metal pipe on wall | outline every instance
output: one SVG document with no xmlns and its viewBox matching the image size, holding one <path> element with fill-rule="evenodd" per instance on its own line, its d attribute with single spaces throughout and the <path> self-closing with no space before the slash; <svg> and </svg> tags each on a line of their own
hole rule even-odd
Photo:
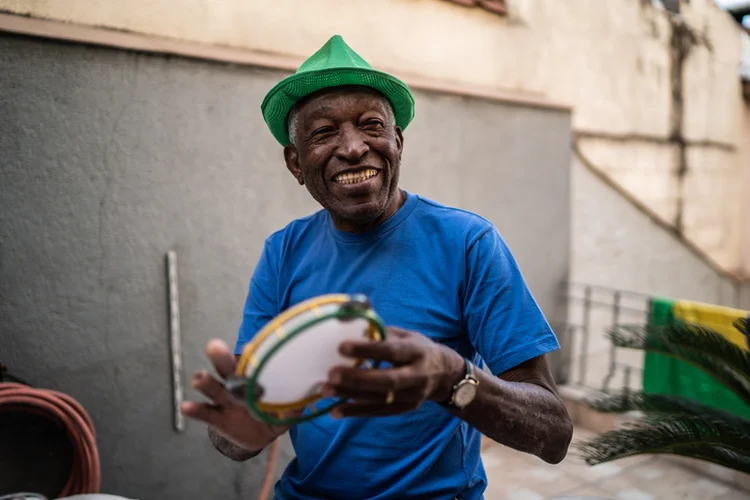
<svg viewBox="0 0 750 500">
<path fill-rule="evenodd" d="M 177 262 L 177 255 L 175 251 L 169 251 L 166 255 L 168 287 L 169 330 L 170 334 L 169 339 L 169 343 L 172 374 L 172 385 L 174 412 L 174 419 L 173 423 L 176 431 L 180 432 L 184 431 L 185 426 L 184 417 L 179 409 L 183 399 L 182 376 L 182 359 L 181 334 L 179 316 L 179 300 L 178 285 Z"/>
</svg>

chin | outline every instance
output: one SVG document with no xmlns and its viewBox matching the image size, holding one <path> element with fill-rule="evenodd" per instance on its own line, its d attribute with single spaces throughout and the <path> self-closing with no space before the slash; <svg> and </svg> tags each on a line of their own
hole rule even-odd
<svg viewBox="0 0 750 500">
<path fill-rule="evenodd" d="M 384 212 L 385 208 L 373 203 L 368 205 L 359 205 L 352 207 L 348 207 L 340 212 L 340 217 L 342 218 L 358 224 L 368 224 L 378 219 Z"/>
<path fill-rule="evenodd" d="M 386 206 L 378 200 L 362 203 L 356 203 L 341 206 L 335 211 L 338 218 L 345 220 L 358 225 L 366 225 L 374 222 L 385 213 Z"/>
</svg>

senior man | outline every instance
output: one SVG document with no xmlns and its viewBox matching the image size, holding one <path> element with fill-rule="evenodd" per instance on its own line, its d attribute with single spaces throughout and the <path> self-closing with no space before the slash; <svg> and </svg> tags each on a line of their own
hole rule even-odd
<svg viewBox="0 0 750 500">
<path fill-rule="evenodd" d="M 404 138 L 402 133 L 414 116 L 414 99 L 408 87 L 393 76 L 374 70 L 338 36 L 333 37 L 292 75 L 270 90 L 261 107 L 266 124 L 282 146 L 287 169 L 324 209 L 295 221 L 268 237 L 252 277 L 234 354 L 219 340 L 210 341 L 206 351 L 220 377 L 228 377 L 235 369 L 236 356 L 261 327 L 287 308 L 315 296 L 331 293 L 365 294 L 389 327 L 385 342 L 344 342 L 339 349 L 347 357 L 383 360 L 388 368 L 369 371 L 337 366 L 331 370 L 323 394 L 348 399 L 331 414 L 285 429 L 260 423 L 231 398 L 221 382 L 205 371 L 196 374 L 192 384 L 212 402 L 186 402 L 183 414 L 208 424 L 211 440 L 221 453 L 238 462 L 252 458 L 288 429 L 296 455 L 275 487 L 275 499 L 481 499 L 487 482 L 480 455 L 481 433 L 497 442 L 556 464 L 565 457 L 572 435 L 572 422 L 559 396 L 544 355 L 560 347 L 525 282 L 512 255 L 495 227 L 479 215 L 447 206 L 398 188 Z M 481 369 L 485 362 L 491 374 Z"/>
</svg>

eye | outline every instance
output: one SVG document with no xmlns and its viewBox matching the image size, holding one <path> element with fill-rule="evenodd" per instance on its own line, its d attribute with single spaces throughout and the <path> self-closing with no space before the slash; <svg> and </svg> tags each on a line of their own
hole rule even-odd
<svg viewBox="0 0 750 500">
<path fill-rule="evenodd" d="M 328 126 L 324 126 L 314 130 L 312 134 L 313 136 L 330 132 L 333 130 L 332 127 Z"/>
<path fill-rule="evenodd" d="M 369 119 L 364 122 L 363 126 L 369 129 L 378 129 L 383 127 L 384 126 L 383 122 L 379 119 L 373 118 L 374 119 Z"/>
<path fill-rule="evenodd" d="M 319 139 L 331 134 L 335 131 L 332 126 L 325 126 L 314 130 L 310 135 L 311 138 L 315 139 Z"/>
</svg>

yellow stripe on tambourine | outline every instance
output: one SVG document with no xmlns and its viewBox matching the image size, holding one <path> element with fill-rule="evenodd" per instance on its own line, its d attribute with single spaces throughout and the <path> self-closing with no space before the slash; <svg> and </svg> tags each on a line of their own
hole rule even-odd
<svg viewBox="0 0 750 500">
<path fill-rule="evenodd" d="M 256 403 L 259 409 L 265 412 L 283 412 L 297 410 L 310 406 L 322 398 L 322 394 L 314 394 L 300 400 L 288 403 L 266 403 L 259 401 Z"/>
<path fill-rule="evenodd" d="M 324 313 L 318 308 L 333 304 L 343 304 L 351 300 L 352 296 L 345 294 L 330 294 L 307 300 L 281 313 L 259 331 L 254 338 L 244 347 L 237 366 L 237 375 L 245 376 L 249 365 L 256 369 L 259 364 L 255 354 L 263 342 L 271 336 L 276 335 L 280 338 L 284 338 L 286 332 L 283 327 L 286 322 L 305 312 L 312 311 L 316 317 L 320 317 Z M 293 410 L 298 410 L 315 403 L 324 396 L 320 393 L 316 393 L 299 400 L 287 403 L 267 403 L 257 400 L 256 405 L 259 410 L 266 412 L 283 412 Z M 371 322 L 366 334 L 368 338 L 378 341 L 382 339 L 379 328 Z M 353 364 L 356 368 L 364 365 L 365 360 L 358 359 Z"/>
</svg>

